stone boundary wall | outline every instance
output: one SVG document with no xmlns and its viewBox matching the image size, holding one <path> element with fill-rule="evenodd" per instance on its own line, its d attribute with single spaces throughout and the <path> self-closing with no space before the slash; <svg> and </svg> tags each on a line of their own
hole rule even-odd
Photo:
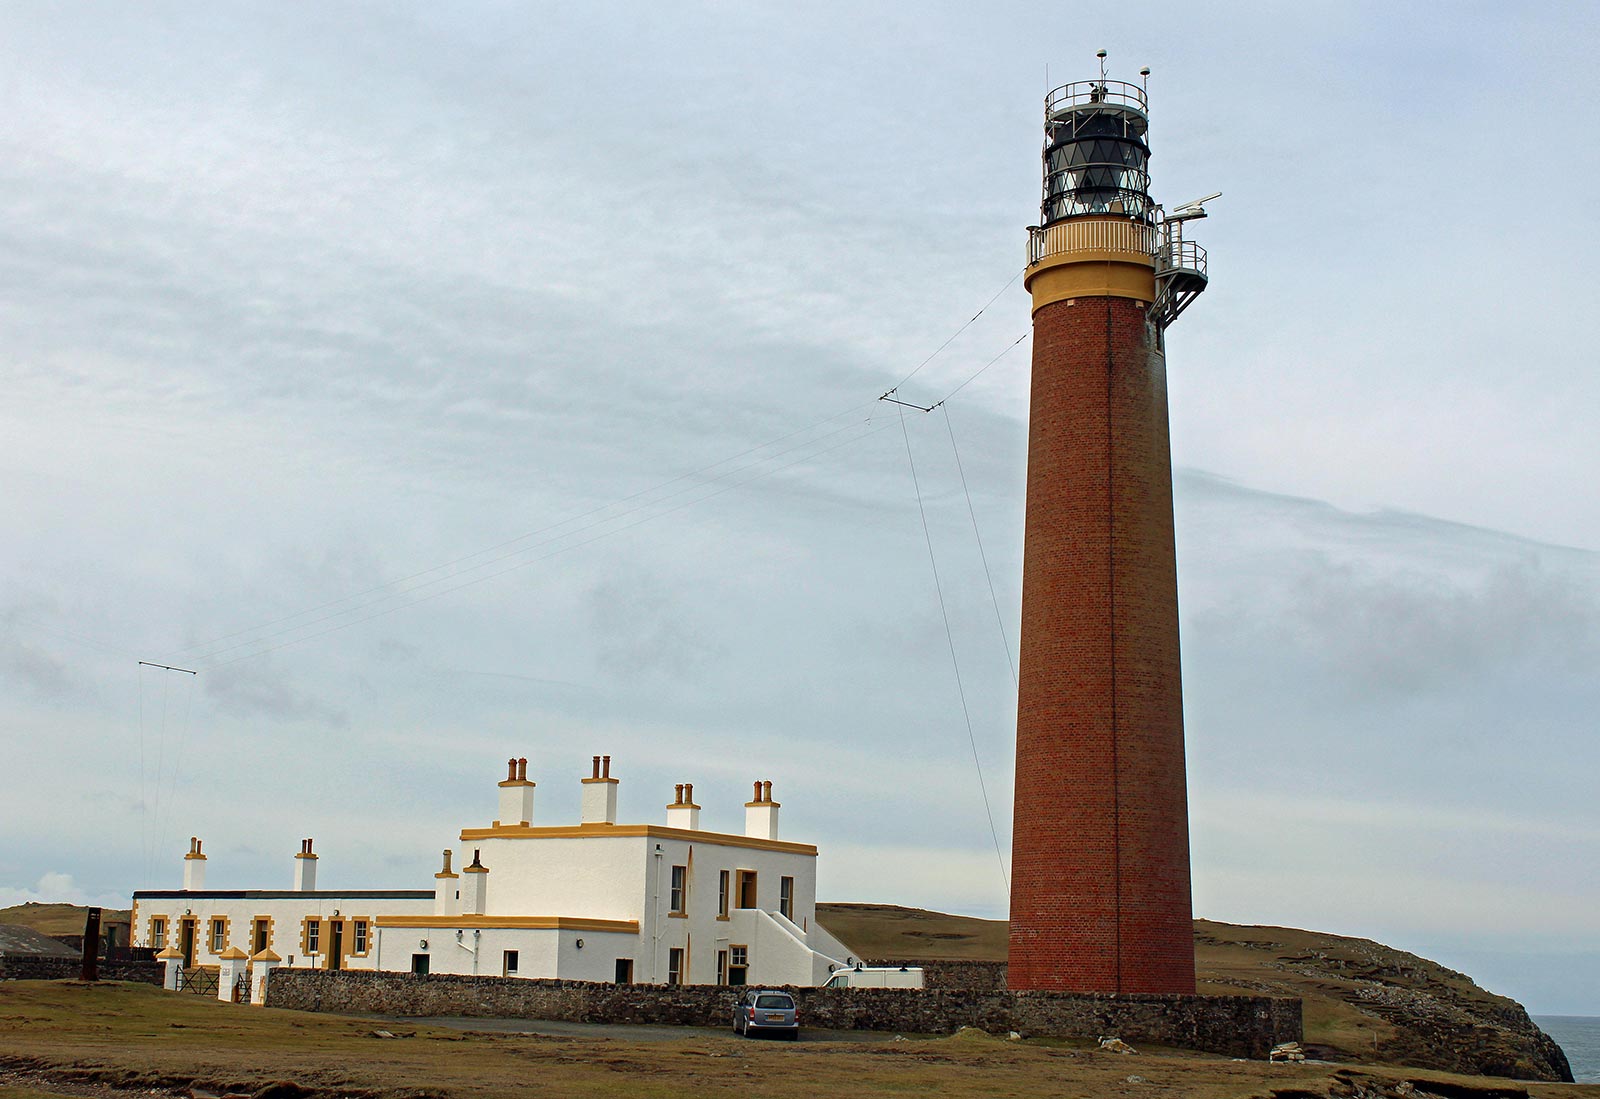
<svg viewBox="0 0 1600 1099">
<path fill-rule="evenodd" d="M 80 958 L 36 957 L 14 957 L 0 958 L 0 980 L 44 980 L 77 979 L 81 974 L 82 964 Z M 153 962 L 107 962 L 102 960 L 98 966 L 99 980 L 126 981 L 162 985 L 164 973 L 162 964 Z"/>
<path fill-rule="evenodd" d="M 932 989 L 1002 990 L 1007 988 L 1007 962 L 963 960 L 915 960 L 896 959 L 889 961 L 876 961 L 862 963 L 876 967 L 923 967 L 926 987 Z"/>
<path fill-rule="evenodd" d="M 1133 1044 L 1145 1043 L 1201 1050 L 1230 1056 L 1264 1058 L 1274 1044 L 1302 1039 L 1300 1000 L 1251 996 L 1107 995 L 943 989 L 831 989 L 792 987 L 803 1025 L 826 1029 L 891 1031 L 905 1033 L 949 1033 L 965 1025 L 991 1032 L 1087 1039 L 1113 1034 Z M 717 986 L 618 985 L 575 981 L 374 972 L 280 969 L 271 974 L 266 1006 L 299 1010 L 420 1017 L 435 1016 L 503 1017 L 582 1022 L 730 1027 L 736 990 Z"/>
</svg>

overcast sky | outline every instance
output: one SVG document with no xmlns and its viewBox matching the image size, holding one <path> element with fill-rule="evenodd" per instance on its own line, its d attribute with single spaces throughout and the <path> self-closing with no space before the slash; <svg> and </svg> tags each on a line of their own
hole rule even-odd
<svg viewBox="0 0 1600 1099">
<path fill-rule="evenodd" d="M 1119 79 L 1150 65 L 1154 190 L 1169 203 L 1223 190 L 1194 234 L 1211 252 L 1212 287 L 1169 334 L 1196 914 L 1365 935 L 1439 959 L 1541 1011 L 1600 1014 L 1600 752 L 1594 735 L 1600 698 L 1600 384 L 1586 320 L 1598 223 L 1594 8 L 1582 4 L 1325 4 L 1228 6 L 854 5 L 108 5 L 0 9 L 0 348 L 0 898 L 120 901 L 134 888 L 176 886 L 188 835 L 204 836 L 216 887 L 287 885 L 299 838 L 316 836 L 326 887 L 425 886 L 456 829 L 488 821 L 505 757 L 528 755 L 544 823 L 573 820 L 589 755 L 612 754 L 625 819 L 660 821 L 674 782 L 693 781 L 709 827 L 738 831 L 750 779 L 773 779 L 787 837 L 819 843 L 822 899 L 895 902 L 1002 917 L 1007 897 L 953 674 L 906 454 L 914 454 L 1000 848 L 1008 855 L 1029 349 L 1023 227 L 1037 220 L 1040 105 L 1047 83 L 1092 75 L 1101 45 Z M 930 404 L 985 369 L 939 412 L 908 418 L 874 399 L 961 331 L 900 393 Z M 137 668 L 140 659 L 200 669 L 197 677 Z"/>
</svg>

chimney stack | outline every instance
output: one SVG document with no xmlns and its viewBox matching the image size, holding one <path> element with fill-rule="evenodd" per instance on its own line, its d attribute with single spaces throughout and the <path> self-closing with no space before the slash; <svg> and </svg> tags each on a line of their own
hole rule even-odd
<svg viewBox="0 0 1600 1099">
<path fill-rule="evenodd" d="M 302 893 L 316 890 L 317 863 L 318 856 L 312 852 L 313 839 L 304 839 L 301 844 L 301 850 L 295 855 L 293 889 Z"/>
<path fill-rule="evenodd" d="M 185 855 L 183 882 L 183 890 L 187 892 L 197 892 L 203 890 L 205 886 L 206 858 L 202 851 L 202 841 L 196 837 L 191 837 L 190 851 Z"/>
<path fill-rule="evenodd" d="M 755 781 L 754 786 L 754 799 L 746 804 L 746 837 L 774 840 L 778 839 L 778 812 L 780 804 L 772 800 L 771 781 Z"/>
<path fill-rule="evenodd" d="M 619 781 L 609 774 L 611 756 L 593 756 L 593 770 L 591 776 L 582 780 L 581 821 L 582 825 L 615 825 L 617 812 L 617 788 Z"/>
<path fill-rule="evenodd" d="M 533 803 L 535 783 L 527 779 L 527 758 L 508 759 L 508 777 L 499 783 L 499 815 L 494 823 L 495 827 L 531 826 L 533 816 Z"/>
<path fill-rule="evenodd" d="M 487 877 L 488 869 L 482 865 L 479 850 L 475 849 L 472 863 L 463 869 L 463 877 L 461 883 L 461 915 L 484 915 L 486 910 Z"/>
<path fill-rule="evenodd" d="M 435 916 L 453 916 L 459 914 L 460 908 L 459 883 L 461 877 L 451 869 L 452 852 L 447 848 L 443 852 L 443 869 L 436 874 L 435 901 Z"/>
<path fill-rule="evenodd" d="M 693 784 L 676 784 L 675 789 L 675 801 L 667 807 L 667 818 L 666 822 L 668 827 L 695 831 L 699 830 L 699 820 L 700 806 L 693 802 Z"/>
</svg>

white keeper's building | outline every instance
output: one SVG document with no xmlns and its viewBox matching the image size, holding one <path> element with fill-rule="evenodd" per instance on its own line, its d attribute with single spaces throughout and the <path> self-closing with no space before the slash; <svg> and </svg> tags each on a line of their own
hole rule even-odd
<svg viewBox="0 0 1600 1099">
<path fill-rule="evenodd" d="M 526 759 L 508 761 L 508 777 L 499 783 L 499 817 L 486 827 L 463 829 L 429 890 L 318 890 L 313 841 L 304 839 L 294 861 L 293 888 L 285 890 L 207 890 L 201 840 L 191 839 L 182 890 L 142 890 L 134 893 L 131 941 L 181 958 L 186 969 L 243 964 L 245 957 L 299 968 L 358 969 L 648 983 L 818 985 L 836 968 L 854 961 L 847 948 L 815 922 L 816 846 L 779 839 L 779 808 L 768 782 L 755 782 L 742 835 L 702 830 L 692 784 L 678 785 L 662 825 L 617 823 L 619 780 L 610 775 L 610 757 L 597 756 L 583 784 L 580 821 L 563 825 L 537 825 Z"/>
</svg>

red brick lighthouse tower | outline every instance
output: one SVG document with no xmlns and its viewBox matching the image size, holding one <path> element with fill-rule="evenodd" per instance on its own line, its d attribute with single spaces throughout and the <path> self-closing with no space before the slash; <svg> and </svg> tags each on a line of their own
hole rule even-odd
<svg viewBox="0 0 1600 1099">
<path fill-rule="evenodd" d="M 1101 78 L 1059 86 L 1046 97 L 1042 224 L 1032 229 L 1026 283 L 1032 295 L 1034 341 L 1029 442 L 1009 970 L 1011 987 L 1121 993 L 1193 993 L 1195 986 L 1164 329 L 1206 286 L 1204 252 L 1182 238 L 1183 221 L 1205 215 L 1198 202 L 1165 215 L 1149 196 L 1146 93 L 1140 86 L 1107 80 Z"/>
</svg>

